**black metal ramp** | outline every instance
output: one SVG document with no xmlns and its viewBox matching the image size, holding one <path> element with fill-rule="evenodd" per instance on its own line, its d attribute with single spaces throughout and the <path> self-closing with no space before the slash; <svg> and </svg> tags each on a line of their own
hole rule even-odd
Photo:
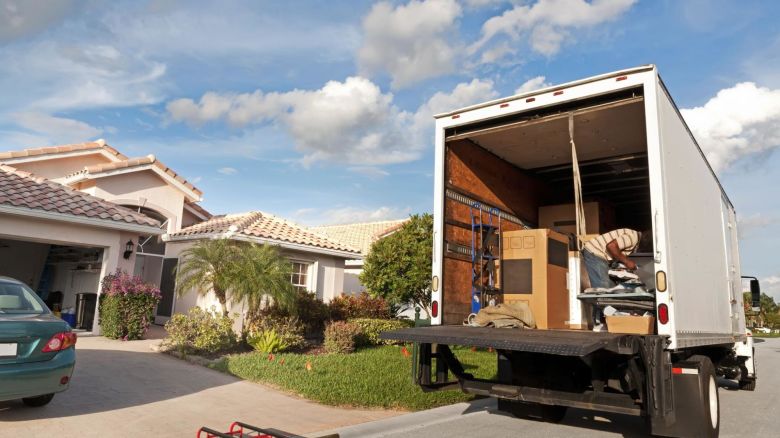
<svg viewBox="0 0 780 438">
<path fill-rule="evenodd" d="M 627 338 L 633 335 L 586 331 L 521 329 L 460 326 L 431 326 L 404 329 L 380 333 L 380 338 L 399 341 L 434 344 L 471 346 L 496 349 L 582 357 L 601 349 L 622 353 L 631 343 Z"/>
</svg>

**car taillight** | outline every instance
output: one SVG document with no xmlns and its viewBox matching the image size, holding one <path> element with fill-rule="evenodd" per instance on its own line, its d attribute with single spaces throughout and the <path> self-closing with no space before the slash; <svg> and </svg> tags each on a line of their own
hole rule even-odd
<svg viewBox="0 0 780 438">
<path fill-rule="evenodd" d="M 438 303 L 437 301 L 433 301 L 431 305 L 431 316 L 435 318 L 438 316 Z"/>
<path fill-rule="evenodd" d="M 43 352 L 52 352 L 61 351 L 71 347 L 76 344 L 77 336 L 74 332 L 62 332 L 56 334 L 47 342 L 42 351 Z"/>
</svg>

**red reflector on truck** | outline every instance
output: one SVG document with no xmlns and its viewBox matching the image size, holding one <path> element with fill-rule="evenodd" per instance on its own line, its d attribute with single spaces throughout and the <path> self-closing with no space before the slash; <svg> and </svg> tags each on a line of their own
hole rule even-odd
<svg viewBox="0 0 780 438">
<path fill-rule="evenodd" d="M 663 304 L 659 304 L 657 313 L 658 319 L 661 324 L 666 324 L 669 320 L 668 307 L 667 305 L 662 303 Z"/>
<path fill-rule="evenodd" d="M 627 79 L 627 76 L 621 76 L 616 78 L 616 81 L 622 81 Z"/>
<path fill-rule="evenodd" d="M 432 317 L 436 318 L 438 315 L 438 302 L 436 301 L 432 301 L 431 306 L 431 313 Z"/>
<path fill-rule="evenodd" d="M 554 96 L 562 95 L 565 92 L 562 90 L 560 90 L 553 93 Z"/>
<path fill-rule="evenodd" d="M 525 101 L 528 103 L 536 101 L 535 100 L 535 98 L 531 97 L 529 99 L 528 97 Z"/>
<path fill-rule="evenodd" d="M 461 116 L 459 115 L 454 115 L 453 114 L 452 119 L 457 119 Z"/>
<path fill-rule="evenodd" d="M 687 368 L 673 367 L 672 369 L 672 373 L 675 374 L 698 374 L 698 369 L 694 368 Z"/>
</svg>

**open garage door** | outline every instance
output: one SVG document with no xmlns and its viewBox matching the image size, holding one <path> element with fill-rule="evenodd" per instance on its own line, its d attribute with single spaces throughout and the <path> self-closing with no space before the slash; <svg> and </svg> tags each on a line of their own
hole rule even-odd
<svg viewBox="0 0 780 438">
<path fill-rule="evenodd" d="M 74 328 L 91 330 L 96 312 L 97 296 L 100 285 L 100 275 L 102 267 L 103 249 L 94 247 L 60 245 L 2 238 L 0 242 L 0 275 L 16 279 L 25 283 L 35 290 L 53 311 L 74 316 L 65 318 Z"/>
</svg>

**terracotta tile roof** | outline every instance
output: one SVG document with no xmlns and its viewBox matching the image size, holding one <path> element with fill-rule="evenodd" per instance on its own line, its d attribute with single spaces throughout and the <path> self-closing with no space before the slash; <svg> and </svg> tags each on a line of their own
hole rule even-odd
<svg viewBox="0 0 780 438">
<path fill-rule="evenodd" d="M 100 219 L 131 224 L 159 227 L 160 223 L 156 220 L 134 211 L 45 179 L 0 163 L 0 205 L 50 212 L 95 219 Z"/>
<path fill-rule="evenodd" d="M 377 240 L 399 229 L 408 219 L 362 223 L 312 227 L 314 231 L 325 235 L 334 240 L 342 242 L 347 245 L 355 248 L 359 248 L 363 255 L 367 255 L 372 244 Z"/>
<path fill-rule="evenodd" d="M 189 189 L 196 193 L 199 197 L 203 195 L 203 192 L 156 158 L 155 156 L 151 154 L 143 157 L 128 159 L 126 158 L 120 161 L 93 165 L 84 167 L 85 168 L 66 176 L 71 179 L 81 176 L 88 177 L 115 170 L 126 169 L 143 166 L 152 165 L 159 169 L 172 178 Z"/>
<path fill-rule="evenodd" d="M 183 238 L 193 238 L 210 236 L 222 234 L 226 237 L 235 236 L 253 237 L 282 243 L 290 243 L 331 250 L 341 251 L 360 255 L 358 250 L 343 243 L 336 241 L 297 224 L 266 213 L 254 211 L 245 213 L 213 216 L 210 220 L 184 228 L 178 232 L 169 234 L 167 238 L 171 240 L 179 240 Z"/>
<path fill-rule="evenodd" d="M 63 145 L 33 148 L 15 151 L 0 152 L 0 161 L 5 160 L 54 154 L 58 154 L 90 150 L 105 150 L 120 160 L 125 160 L 128 158 L 112 147 L 106 144 L 104 140 L 96 140 L 98 141 Z"/>
</svg>

